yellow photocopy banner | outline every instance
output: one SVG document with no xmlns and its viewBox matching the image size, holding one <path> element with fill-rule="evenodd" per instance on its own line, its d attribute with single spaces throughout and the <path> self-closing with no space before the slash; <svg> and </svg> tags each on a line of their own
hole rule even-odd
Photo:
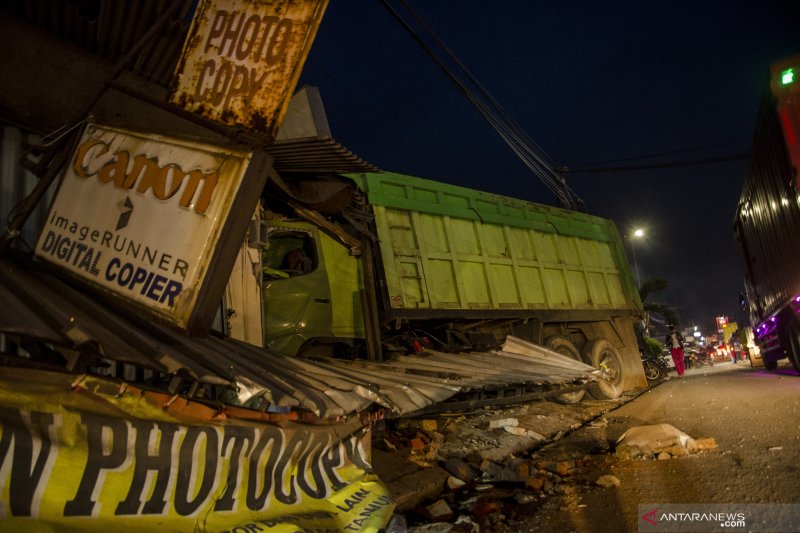
<svg viewBox="0 0 800 533">
<path fill-rule="evenodd" d="M 327 425 L 252 422 L 218 416 L 203 419 L 197 414 L 212 410 L 185 402 L 180 410 L 158 402 L 160 396 L 91 376 L 81 379 L 63 374 L 4 368 L 0 381 L 0 531 L 96 531 L 109 532 L 137 530 L 246 532 L 351 531 L 377 531 L 389 521 L 394 505 L 384 485 L 369 470 L 369 431 L 358 419 Z"/>
</svg>

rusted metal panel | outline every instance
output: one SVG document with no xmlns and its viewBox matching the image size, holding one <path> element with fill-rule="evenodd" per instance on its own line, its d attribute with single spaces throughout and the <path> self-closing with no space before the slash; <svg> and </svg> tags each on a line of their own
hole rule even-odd
<svg viewBox="0 0 800 533">
<path fill-rule="evenodd" d="M 1 2 L 0 8 L 17 16 L 38 27 L 87 50 L 113 63 L 123 57 L 158 18 L 174 2 L 181 2 L 181 7 L 161 34 L 145 47 L 131 66 L 131 71 L 162 86 L 168 86 L 180 53 L 181 46 L 189 26 L 188 21 L 194 7 L 195 0 L 174 0 L 167 2 L 160 0 L 138 0 L 134 2 L 121 2 L 117 0 L 104 0 L 77 3 L 71 0 L 49 0 L 45 2 Z"/>
<path fill-rule="evenodd" d="M 37 176 L 19 165 L 19 160 L 23 152 L 22 147 L 23 143 L 37 144 L 42 142 L 40 137 L 13 127 L 1 127 L 0 132 L 0 220 L 4 229 L 10 215 L 15 207 L 34 187 L 39 180 Z M 44 201 L 37 206 L 20 232 L 20 237 L 28 248 L 32 248 L 35 242 L 43 223 L 46 219 L 47 211 L 55 186 L 47 194 Z"/>
<path fill-rule="evenodd" d="M 197 9 L 179 61 L 170 93 L 170 101 L 188 110 L 224 124 L 241 126 L 250 131 L 274 138 L 327 5 L 327 0 L 290 0 L 271 2 L 261 2 L 254 0 L 202 0 Z"/>
</svg>

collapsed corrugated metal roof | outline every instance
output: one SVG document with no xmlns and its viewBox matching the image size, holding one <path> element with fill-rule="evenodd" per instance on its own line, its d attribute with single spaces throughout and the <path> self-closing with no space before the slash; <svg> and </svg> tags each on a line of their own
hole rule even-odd
<svg viewBox="0 0 800 533">
<path fill-rule="evenodd" d="M 196 0 L 174 0 L 168 3 L 161 0 L 139 0 L 135 2 L 120 2 L 116 0 L 97 0 L 77 3 L 73 0 L 53 0 L 45 2 L 2 0 L 0 7 L 31 24 L 60 37 L 114 64 L 127 54 L 148 30 L 175 1 L 181 3 L 164 30 L 141 51 L 131 69 L 137 75 L 165 87 L 169 84 L 196 6 Z"/>
<path fill-rule="evenodd" d="M 264 150 L 273 155 L 275 159 L 274 166 L 279 173 L 298 173 L 319 174 L 361 172 L 378 172 L 379 168 L 365 161 L 332 138 L 322 136 L 306 138 L 278 140 Z"/>
<path fill-rule="evenodd" d="M 0 9 L 66 42 L 77 46 L 103 60 L 102 67 L 121 61 L 174 3 L 161 0 L 140 0 L 136 2 L 123 2 L 108 0 L 97 0 L 89 2 L 76 2 L 69 0 L 54 0 L 50 2 L 37 2 L 0 0 Z M 276 141 L 268 150 L 275 157 L 274 166 L 279 173 L 323 173 L 370 172 L 378 171 L 377 167 L 363 160 L 334 139 L 328 127 L 318 90 L 311 87 L 303 87 L 295 94 Z M 144 45 L 127 70 L 158 87 L 157 93 L 169 88 L 196 5 L 194 0 L 175 0 L 174 11 L 164 29 Z M 32 111 L 25 109 L 14 109 L 17 121 L 26 128 L 34 129 L 43 127 L 38 120 L 26 121 L 24 117 Z M 159 101 L 164 95 L 149 94 Z M 54 128 L 62 124 L 49 124 Z"/>
<path fill-rule="evenodd" d="M 502 352 L 463 354 L 426 353 L 413 356 L 401 356 L 382 363 L 335 360 L 309 360 L 286 356 L 231 339 L 190 337 L 122 308 L 104 304 L 98 296 L 80 290 L 32 260 L 0 255 L 0 331 L 4 336 L 2 364 L 110 376 L 155 386 L 160 382 L 169 393 L 275 412 L 298 408 L 326 419 L 358 413 L 376 403 L 399 415 L 422 410 L 464 392 L 502 388 L 514 385 L 535 386 L 541 390 L 565 384 L 579 384 L 596 379 L 598 370 L 535 345 L 510 339 Z M 15 350 L 8 347 L 18 341 Z"/>
</svg>

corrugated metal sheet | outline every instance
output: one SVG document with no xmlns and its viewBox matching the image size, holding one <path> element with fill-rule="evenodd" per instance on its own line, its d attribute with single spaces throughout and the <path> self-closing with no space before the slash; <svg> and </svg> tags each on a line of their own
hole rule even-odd
<svg viewBox="0 0 800 533">
<path fill-rule="evenodd" d="M 274 164 L 277 171 L 282 174 L 301 173 L 326 174 L 335 173 L 368 172 L 378 172 L 379 168 L 365 161 L 332 138 L 321 136 L 319 137 L 279 140 L 265 150 L 276 158 Z"/>
<path fill-rule="evenodd" d="M 778 88 L 767 83 L 762 98 L 755 130 L 749 168 L 743 187 L 734 223 L 734 230 L 744 262 L 745 284 L 751 308 L 751 321 L 754 327 L 760 322 L 779 310 L 800 291 L 800 277 L 797 266 L 800 262 L 800 197 L 797 192 L 796 176 L 793 170 L 790 148 L 782 127 L 792 126 L 792 118 L 800 115 L 800 96 L 791 93 L 800 89 Z M 786 60 L 787 65 L 800 65 L 800 55 Z M 779 108 L 784 108 L 784 125 L 781 124 Z M 773 66 L 773 79 L 780 74 Z"/>
<path fill-rule="evenodd" d="M 33 352 L 55 349 L 75 371 L 113 375 L 122 379 L 128 366 L 148 372 L 152 383 L 158 377 L 174 383 L 177 378 L 197 385 L 184 389 L 174 385 L 165 386 L 170 393 L 204 390 L 208 400 L 226 401 L 224 396 L 207 396 L 214 387 L 235 391 L 226 402 L 264 410 L 299 409 L 327 418 L 355 414 L 376 403 L 398 414 L 410 413 L 445 400 L 461 392 L 520 384 L 548 386 L 570 383 L 583 383 L 596 379 L 597 370 L 539 347 L 517 343 L 508 346 L 503 352 L 462 355 L 434 353 L 416 356 L 404 356 L 385 363 L 307 360 L 289 357 L 229 339 L 189 337 L 116 306 L 106 305 L 93 296 L 57 278 L 42 265 L 27 259 L 3 255 L 0 262 L 0 333 L 20 341 L 30 359 L 12 358 L 15 364 L 34 363 Z M 101 372 L 110 361 L 116 366 L 115 372 Z"/>
<path fill-rule="evenodd" d="M 88 2 L 75 2 L 71 0 L 30 1 L 26 0 L 0 0 L 0 9 L 84 49 L 112 63 L 120 61 L 173 3 L 167 0 L 139 0 L 135 1 L 99 0 Z M 366 162 L 329 137 L 316 137 L 303 139 L 279 141 L 271 149 L 276 158 L 275 167 L 278 172 L 304 172 L 325 173 L 378 171 L 377 167 Z M 137 56 L 129 70 L 135 74 L 165 88 L 169 88 L 196 5 L 196 0 L 174 0 L 182 4 L 169 23 Z"/>
<path fill-rule="evenodd" d="M 139 40 L 173 2 L 181 2 L 181 6 L 166 27 L 138 55 L 130 70 L 139 75 L 164 87 L 168 86 L 180 53 L 197 0 L 139 0 L 135 1 L 101 0 L 82 2 L 67 0 L 32 1 L 28 0 L 1 0 L 0 8 L 11 13 L 44 30 L 59 36 L 113 63 L 119 61 Z"/>
<path fill-rule="evenodd" d="M 24 133 L 17 128 L 9 127 L 0 127 L 0 222 L 2 226 L 0 232 L 4 231 L 6 222 L 15 206 L 30 193 L 40 179 L 19 165 L 19 161 L 22 154 L 22 143 L 36 144 L 42 141 L 38 136 Z M 20 236 L 29 248 L 33 248 L 42 225 L 47 215 L 49 203 L 56 187 L 52 187 L 44 201 L 38 205 L 23 228 Z"/>
</svg>

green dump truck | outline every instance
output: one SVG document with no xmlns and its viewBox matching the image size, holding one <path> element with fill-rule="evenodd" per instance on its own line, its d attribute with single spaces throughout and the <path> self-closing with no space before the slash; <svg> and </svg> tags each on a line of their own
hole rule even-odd
<svg viewBox="0 0 800 533">
<path fill-rule="evenodd" d="M 614 377 L 613 387 L 599 394 L 610 396 L 645 384 L 633 325 L 643 311 L 614 222 L 585 214 L 404 175 L 382 172 L 337 176 L 338 190 L 350 188 L 345 202 L 337 192 L 338 204 L 349 204 L 358 217 L 325 216 L 285 196 L 279 203 L 266 192 L 266 204 L 295 206 L 289 210 L 271 207 L 264 221 L 263 290 L 265 345 L 283 353 L 383 360 L 393 350 L 435 350 L 455 352 L 493 349 L 510 333 L 605 369 Z"/>
</svg>

